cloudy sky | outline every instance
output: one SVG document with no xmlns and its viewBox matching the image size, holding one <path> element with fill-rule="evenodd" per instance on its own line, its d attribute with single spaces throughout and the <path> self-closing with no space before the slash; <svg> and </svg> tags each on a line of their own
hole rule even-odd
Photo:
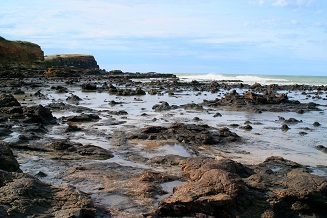
<svg viewBox="0 0 327 218">
<path fill-rule="evenodd" d="M 108 70 L 117 69 L 133 72 L 144 72 L 153 71 L 163 73 L 205 73 L 299 75 L 314 75 L 327 76 L 327 0 L 322 0 L 63 0 L 0 0 L 0 36 L 10 40 L 22 40 L 34 42 L 41 46 L 46 55 L 68 53 L 93 54 L 101 68 Z"/>
</svg>

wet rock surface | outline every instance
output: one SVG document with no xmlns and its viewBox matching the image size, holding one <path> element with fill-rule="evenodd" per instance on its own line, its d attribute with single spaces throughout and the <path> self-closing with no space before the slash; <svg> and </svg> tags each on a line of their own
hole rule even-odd
<svg viewBox="0 0 327 218">
<path fill-rule="evenodd" d="M 93 202 L 90 196 L 80 191 L 75 187 L 67 185 L 68 186 L 55 187 L 42 182 L 34 177 L 21 172 L 18 163 L 14 157 L 12 152 L 8 144 L 1 142 L 0 147 L 0 190 L 1 194 L 0 199 L 0 217 L 28 217 L 32 216 L 47 217 L 95 217 L 96 213 Z"/>
<path fill-rule="evenodd" d="M 326 174 L 320 177 L 315 174 L 326 169 L 322 160 L 320 166 L 304 166 L 280 157 L 273 157 L 250 164 L 242 162 L 254 156 L 258 157 L 281 150 L 286 154 L 294 154 L 292 140 L 300 137 L 299 141 L 310 142 L 310 155 L 317 155 L 323 160 L 326 148 L 323 140 L 309 140 L 325 130 L 325 122 L 316 117 L 309 122 L 306 114 L 324 114 L 324 106 L 307 99 L 303 101 L 293 100 L 285 93 L 297 92 L 299 96 L 319 96 L 325 93 L 326 87 L 312 87 L 304 85 L 268 85 L 221 82 L 182 82 L 172 75 L 160 75 L 155 73 L 137 74 L 118 72 L 108 72 L 104 76 L 85 74 L 75 69 L 72 75 L 65 69 L 61 78 L 60 73 L 45 77 L 0 80 L 0 192 L 0 217 L 38 216 L 43 217 L 224 217 L 324 217 L 326 205 Z M 287 144 L 284 150 L 277 144 Z M 318 95 L 312 94 L 312 90 L 319 90 Z M 138 82 L 142 78 L 146 78 L 146 82 Z M 265 141 L 276 141 L 269 144 Z"/>
</svg>

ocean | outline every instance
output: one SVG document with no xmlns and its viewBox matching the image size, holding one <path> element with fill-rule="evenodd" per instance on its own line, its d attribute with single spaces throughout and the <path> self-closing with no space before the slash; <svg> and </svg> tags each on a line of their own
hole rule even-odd
<svg viewBox="0 0 327 218">
<path fill-rule="evenodd" d="M 193 74 L 181 73 L 176 75 L 183 81 L 190 81 L 194 80 L 201 81 L 212 81 L 217 80 L 215 81 L 228 80 L 239 80 L 247 84 L 254 84 L 255 82 L 259 83 L 263 85 L 275 84 L 284 85 L 296 84 L 301 85 L 305 84 L 306 85 L 316 85 L 320 86 L 322 85 L 327 86 L 327 76 L 299 76 L 291 75 L 293 76 L 287 75 L 254 75 L 232 74 L 216 74 L 212 73 L 206 74 Z"/>
</svg>

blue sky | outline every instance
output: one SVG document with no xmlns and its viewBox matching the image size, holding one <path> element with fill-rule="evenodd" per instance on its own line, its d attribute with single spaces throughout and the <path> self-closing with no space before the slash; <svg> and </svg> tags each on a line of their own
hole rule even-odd
<svg viewBox="0 0 327 218">
<path fill-rule="evenodd" d="M 153 71 L 161 73 L 192 73 L 247 74 L 302 75 L 308 75 L 327 76 L 327 1 L 323 0 L 67 0 L 63 1 L 55 0 L 0 0 L 0 36 L 10 40 L 22 40 L 34 42 L 41 46 L 46 55 L 68 53 L 93 54 L 101 67 L 107 70 L 117 69 L 133 72 L 144 72 Z"/>
</svg>

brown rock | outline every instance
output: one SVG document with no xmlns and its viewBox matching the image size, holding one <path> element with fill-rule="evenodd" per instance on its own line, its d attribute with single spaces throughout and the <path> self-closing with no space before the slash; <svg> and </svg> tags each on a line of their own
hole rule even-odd
<svg viewBox="0 0 327 218">
<path fill-rule="evenodd" d="M 327 205 L 327 183 L 326 179 L 310 174 L 306 168 L 294 162 L 286 160 L 280 157 L 271 157 L 261 164 L 251 169 L 233 161 L 224 159 L 218 160 L 203 158 L 191 158 L 184 163 L 183 170 L 189 174 L 189 178 L 187 182 L 182 185 L 175 188 L 175 192 L 169 197 L 160 202 L 156 214 L 160 216 L 194 216 L 194 214 L 204 214 L 204 216 L 229 217 L 327 217 L 327 212 L 325 209 Z"/>
</svg>

